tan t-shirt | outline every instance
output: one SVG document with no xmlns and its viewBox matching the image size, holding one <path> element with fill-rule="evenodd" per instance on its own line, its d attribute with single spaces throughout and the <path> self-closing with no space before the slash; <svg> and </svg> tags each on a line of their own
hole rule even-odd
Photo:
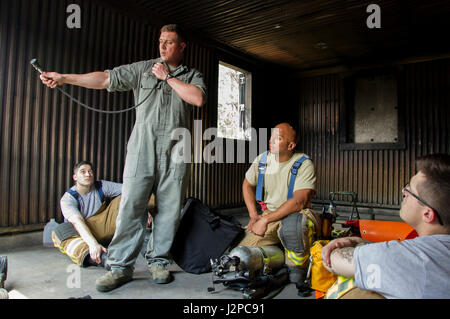
<svg viewBox="0 0 450 319">
<path fill-rule="evenodd" d="M 273 211 L 279 208 L 287 199 L 290 178 L 292 165 L 305 154 L 301 153 L 294 153 L 290 160 L 282 163 L 278 162 L 273 154 L 269 152 L 267 156 L 267 164 L 264 179 L 264 185 L 263 200 L 266 204 L 269 210 Z M 314 166 L 311 160 L 307 160 L 303 162 L 298 171 L 294 186 L 294 192 L 303 189 L 309 189 L 316 190 L 316 179 Z M 260 154 L 254 161 L 247 171 L 245 176 L 249 183 L 255 186 L 257 185 L 258 173 L 258 165 L 262 154 Z M 310 203 L 308 203 L 306 207 L 310 207 Z"/>
</svg>

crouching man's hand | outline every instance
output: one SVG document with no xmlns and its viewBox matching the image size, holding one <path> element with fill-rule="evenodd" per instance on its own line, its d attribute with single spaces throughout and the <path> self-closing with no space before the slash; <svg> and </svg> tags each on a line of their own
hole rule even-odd
<svg viewBox="0 0 450 319">
<path fill-rule="evenodd" d="M 264 235 L 267 230 L 267 226 L 269 222 L 266 216 L 262 216 L 254 223 L 253 224 L 250 231 L 251 232 L 259 236 L 264 236 Z"/>
<path fill-rule="evenodd" d="M 89 245 L 89 250 L 91 259 L 96 263 L 99 264 L 101 263 L 101 256 L 103 252 L 106 253 L 107 253 L 107 249 L 98 243 L 93 244 Z"/>
</svg>

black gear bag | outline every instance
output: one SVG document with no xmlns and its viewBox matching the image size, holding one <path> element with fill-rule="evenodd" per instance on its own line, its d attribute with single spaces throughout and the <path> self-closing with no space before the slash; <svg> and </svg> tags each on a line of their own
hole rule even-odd
<svg viewBox="0 0 450 319">
<path fill-rule="evenodd" d="M 238 220 L 233 216 L 219 214 L 204 204 L 199 199 L 191 198 L 186 199 L 181 218 L 180 225 L 178 229 L 171 249 L 171 253 L 174 261 L 185 271 L 189 273 L 199 274 L 211 271 L 211 266 L 210 259 L 218 259 L 228 248 L 237 243 L 243 238 L 244 230 Z"/>
</svg>

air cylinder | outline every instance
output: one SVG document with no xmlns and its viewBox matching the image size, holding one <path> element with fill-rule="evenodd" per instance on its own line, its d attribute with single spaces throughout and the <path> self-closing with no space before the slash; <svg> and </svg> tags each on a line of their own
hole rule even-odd
<svg viewBox="0 0 450 319">
<path fill-rule="evenodd" d="M 279 247 L 275 246 L 239 246 L 232 249 L 228 255 L 231 257 L 239 257 L 239 265 L 237 266 L 239 270 L 249 270 L 250 272 L 254 272 L 262 270 L 266 273 L 272 269 L 276 269 L 281 268 L 284 264 L 285 260 L 283 251 Z"/>
</svg>

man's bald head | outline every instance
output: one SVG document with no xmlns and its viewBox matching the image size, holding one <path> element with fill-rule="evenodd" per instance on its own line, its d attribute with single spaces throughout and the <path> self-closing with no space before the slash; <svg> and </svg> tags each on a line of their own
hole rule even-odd
<svg viewBox="0 0 450 319">
<path fill-rule="evenodd" d="M 296 138 L 297 134 L 293 127 L 287 123 L 281 123 L 274 127 L 271 135 L 269 148 L 271 153 L 280 155 L 282 157 L 290 157 L 295 150 L 296 144 Z"/>
<path fill-rule="evenodd" d="M 292 142 L 296 143 L 297 132 L 295 130 L 289 123 L 281 123 L 276 126 L 275 125 L 275 129 L 279 129 L 285 137 L 286 138 L 288 142 Z"/>
</svg>

